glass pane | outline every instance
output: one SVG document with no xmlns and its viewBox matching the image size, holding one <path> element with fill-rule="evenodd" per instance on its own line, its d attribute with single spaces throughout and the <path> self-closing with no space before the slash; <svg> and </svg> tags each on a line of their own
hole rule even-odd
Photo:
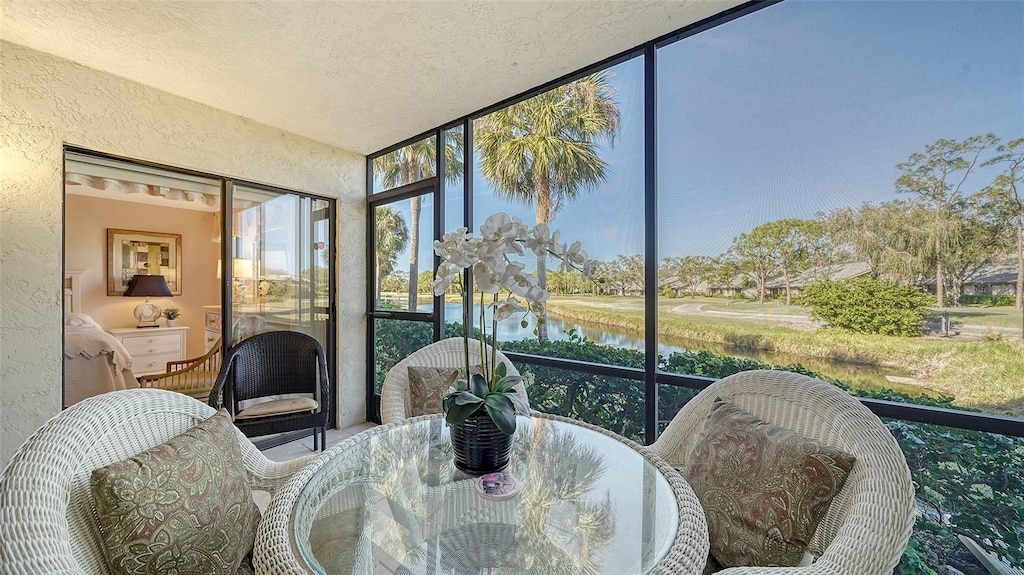
<svg viewBox="0 0 1024 575">
<path fill-rule="evenodd" d="M 1021 339 L 1021 308 L 1015 308 L 1020 207 L 1012 208 L 1011 166 L 1024 155 L 1024 61 L 1019 56 L 1024 37 L 1022 2 L 923 2 L 782 2 L 658 50 L 659 330 L 663 352 L 707 351 L 704 364 L 756 362 L 802 366 L 868 394 L 889 389 L 912 396 L 953 397 L 953 405 L 1024 416 L 1024 349 L 1010 341 Z"/>
<path fill-rule="evenodd" d="M 575 418 L 608 429 L 635 441 L 643 442 L 644 432 L 644 403 L 643 382 L 633 380 L 592 374 L 572 370 L 519 363 L 516 367 L 525 378 L 531 408 L 539 411 Z"/>
<path fill-rule="evenodd" d="M 988 433 L 964 431 L 941 426 L 890 420 L 887 424 L 906 456 L 916 487 L 919 511 L 910 543 L 896 572 L 906 575 L 922 575 L 934 573 L 929 567 L 949 565 L 963 573 L 988 573 L 959 535 L 966 535 L 985 551 L 1001 556 L 1005 562 L 1019 569 L 1024 563 L 1024 439 Z"/>
<path fill-rule="evenodd" d="M 430 137 L 373 159 L 373 193 L 384 191 L 423 180 L 436 174 L 436 137 Z"/>
<path fill-rule="evenodd" d="M 328 299 L 330 238 L 324 201 L 294 194 L 284 194 L 236 186 L 232 200 L 233 210 L 231 248 L 232 253 L 233 339 L 237 340 L 263 331 L 276 330 L 300 331 L 316 337 L 325 348 L 328 344 L 329 303 Z"/>
<path fill-rule="evenodd" d="M 699 390 L 685 387 L 668 384 L 659 384 L 658 387 L 658 434 L 664 431 L 668 425 L 677 413 L 688 401 L 696 396 Z"/>
<path fill-rule="evenodd" d="M 375 242 L 376 251 L 375 308 L 383 310 L 402 310 L 428 312 L 433 310 L 432 282 L 433 248 L 433 194 L 426 194 L 375 208 L 374 215 L 377 236 Z"/>
<path fill-rule="evenodd" d="M 548 324 L 519 327 L 519 317 L 498 329 L 502 340 L 566 341 L 584 334 L 592 342 L 643 350 L 644 239 L 643 114 L 643 68 L 641 60 L 633 59 L 498 111 L 474 122 L 475 163 L 479 167 L 474 184 L 474 220 L 478 226 L 490 215 L 501 211 L 520 218 L 528 225 L 545 224 L 561 232 L 560 241 L 580 241 L 590 258 L 599 262 L 593 281 L 583 281 L 576 272 L 560 272 L 557 259 L 539 260 L 530 252 L 518 259 L 550 292 Z M 629 321 L 606 321 L 620 312 L 629 315 Z M 613 357 L 594 357 L 595 362 L 612 362 Z M 538 348 L 542 354 L 557 348 Z"/>
<path fill-rule="evenodd" d="M 388 371 L 397 363 L 415 351 L 433 342 L 433 331 L 432 324 L 428 322 L 423 322 L 387 319 L 374 319 L 375 336 L 374 371 L 375 393 L 379 395 L 381 391 L 381 387 Z"/>
<path fill-rule="evenodd" d="M 465 225 L 464 218 L 465 195 L 464 166 L 464 128 L 460 126 L 445 132 L 447 177 L 444 183 L 445 187 L 445 231 L 450 231 Z M 444 315 L 446 323 L 457 322 L 461 325 L 463 318 L 462 299 L 459 290 L 453 287 L 446 296 L 445 303 Z M 461 336 L 461 331 L 456 333 Z"/>
</svg>

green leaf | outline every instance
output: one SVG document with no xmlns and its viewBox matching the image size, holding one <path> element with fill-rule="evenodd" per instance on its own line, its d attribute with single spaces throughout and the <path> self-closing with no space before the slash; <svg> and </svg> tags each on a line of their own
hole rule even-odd
<svg viewBox="0 0 1024 575">
<path fill-rule="evenodd" d="M 469 386 L 469 391 L 473 394 L 479 397 L 486 397 L 490 391 L 487 381 L 482 374 L 472 374 Z"/>
<path fill-rule="evenodd" d="M 457 405 L 478 404 L 484 401 L 484 399 L 473 394 L 469 392 L 463 392 L 454 397 L 454 403 Z"/>
<path fill-rule="evenodd" d="M 510 393 L 506 396 L 511 400 L 515 407 L 517 412 L 524 415 L 528 415 L 530 411 L 529 405 L 519 394 L 515 393 Z"/>
<path fill-rule="evenodd" d="M 521 376 L 505 376 L 495 385 L 494 392 L 507 392 L 513 388 L 518 383 L 523 380 Z"/>
<path fill-rule="evenodd" d="M 504 362 L 499 362 L 495 369 L 495 373 L 499 381 L 507 375 L 507 366 Z"/>
<path fill-rule="evenodd" d="M 500 430 L 507 435 L 512 435 L 515 431 L 516 427 L 515 412 L 514 406 L 507 396 L 498 394 L 493 394 L 484 400 L 484 407 L 491 418 Z"/>
<path fill-rule="evenodd" d="M 483 403 L 477 403 L 461 405 L 455 404 L 453 404 L 446 414 L 446 420 L 449 425 L 456 425 L 463 422 L 467 418 L 478 410 Z"/>
</svg>

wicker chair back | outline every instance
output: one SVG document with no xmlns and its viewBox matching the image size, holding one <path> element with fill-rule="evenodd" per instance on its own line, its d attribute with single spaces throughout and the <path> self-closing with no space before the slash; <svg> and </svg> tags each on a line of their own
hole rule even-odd
<svg viewBox="0 0 1024 575">
<path fill-rule="evenodd" d="M 321 439 L 326 440 L 326 426 L 332 407 L 330 395 L 327 366 L 324 350 L 317 340 L 303 333 L 290 331 L 272 331 L 258 334 L 241 341 L 228 352 L 210 395 L 209 404 L 215 408 L 225 407 L 235 416 L 243 409 L 242 402 L 261 399 L 274 399 L 299 394 L 311 397 L 317 402 L 316 410 L 235 420 L 235 424 L 246 436 L 251 437 L 314 428 L 314 449 L 318 444 L 316 432 L 319 427 Z"/>
</svg>

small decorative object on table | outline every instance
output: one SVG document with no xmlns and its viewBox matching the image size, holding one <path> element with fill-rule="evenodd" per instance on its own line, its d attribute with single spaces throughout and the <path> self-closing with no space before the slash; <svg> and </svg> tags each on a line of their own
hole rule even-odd
<svg viewBox="0 0 1024 575">
<path fill-rule="evenodd" d="M 166 318 L 168 327 L 174 327 L 178 318 L 180 315 L 180 310 L 174 307 L 170 307 L 163 310 L 163 316 Z"/>
<path fill-rule="evenodd" d="M 507 375 L 507 365 L 497 362 L 497 322 L 522 313 L 521 323 L 526 328 L 529 314 L 535 315 L 539 324 L 544 321 L 549 293 L 534 274 L 526 273 L 524 264 L 511 260 L 511 255 L 523 256 L 528 248 L 539 258 L 551 257 L 560 261 L 562 271 L 577 270 L 589 277 L 593 266 L 578 241 L 568 246 L 559 240 L 559 231 L 552 232 L 545 223 L 532 228 L 504 213 L 497 213 L 487 218 L 480 229 L 480 238 L 473 238 L 466 226 L 445 234 L 442 240 L 434 241 L 434 251 L 441 259 L 433 284 L 435 295 L 444 295 L 453 284 L 462 291 L 464 338 L 466 364 L 463 373 L 469 374 L 470 307 L 469 291 L 463 283 L 463 269 L 472 268 L 476 291 L 480 292 L 480 336 L 477 342 L 482 360 L 481 372 L 457 381 L 449 389 L 442 402 L 447 422 L 450 426 L 456 467 L 466 473 L 479 475 L 502 470 L 508 465 L 512 437 L 516 428 L 515 414 L 528 414 L 528 406 L 513 388 L 523 377 Z M 487 328 L 484 313 L 487 308 L 492 310 L 490 358 L 486 352 Z"/>
<path fill-rule="evenodd" d="M 496 472 L 480 476 L 475 481 L 476 488 L 479 494 L 485 497 L 495 499 L 504 499 L 513 497 L 521 491 L 522 487 L 522 482 L 509 472 Z"/>
</svg>

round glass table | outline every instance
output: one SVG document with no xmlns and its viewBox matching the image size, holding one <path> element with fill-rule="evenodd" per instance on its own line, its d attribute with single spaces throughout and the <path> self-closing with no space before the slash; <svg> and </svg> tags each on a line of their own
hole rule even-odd
<svg viewBox="0 0 1024 575">
<path fill-rule="evenodd" d="M 696 498 L 678 473 L 647 449 L 600 428 L 559 417 L 534 413 L 532 417 L 519 416 L 509 471 L 521 484 L 517 495 L 503 499 L 486 498 L 476 487 L 476 478 L 455 470 L 447 426 L 440 415 L 420 417 L 371 429 L 338 444 L 293 477 L 274 497 L 261 524 L 254 556 L 257 573 L 536 574 L 701 573 L 708 551 L 707 526 Z"/>
</svg>

